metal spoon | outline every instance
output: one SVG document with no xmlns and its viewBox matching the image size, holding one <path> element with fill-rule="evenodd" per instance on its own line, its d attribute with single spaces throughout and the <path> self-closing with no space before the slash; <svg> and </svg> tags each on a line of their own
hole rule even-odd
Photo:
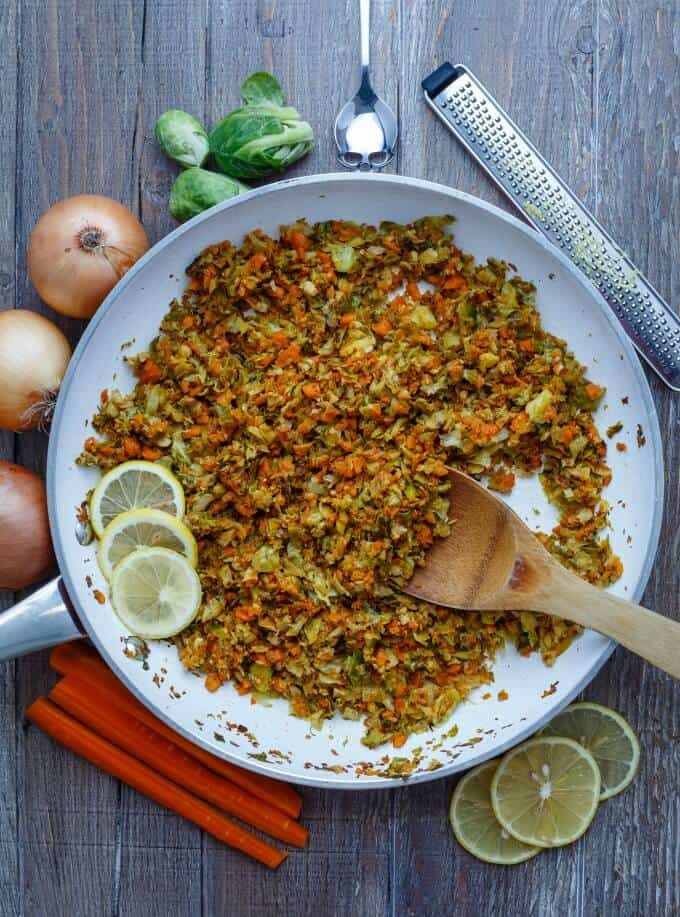
<svg viewBox="0 0 680 917">
<path fill-rule="evenodd" d="M 390 162 L 394 155 L 398 131 L 396 116 L 390 107 L 376 94 L 371 85 L 369 74 L 369 34 L 370 0 L 360 0 L 361 42 L 361 82 L 358 92 L 341 110 L 336 119 L 334 130 L 339 162 L 348 169 L 358 169 L 362 171 L 380 170 Z"/>
</svg>

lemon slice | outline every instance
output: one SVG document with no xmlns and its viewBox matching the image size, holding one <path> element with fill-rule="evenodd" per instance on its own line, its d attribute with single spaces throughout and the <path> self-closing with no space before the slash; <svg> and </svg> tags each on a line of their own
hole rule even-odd
<svg viewBox="0 0 680 917">
<path fill-rule="evenodd" d="M 527 845 L 515 839 L 500 825 L 493 812 L 490 799 L 490 788 L 492 779 L 499 762 L 495 760 L 483 764 L 470 771 L 460 779 L 452 795 L 449 812 L 449 818 L 452 830 L 457 841 L 471 854 L 484 862 L 505 865 L 511 865 L 523 862 L 536 855 L 540 851 L 540 847 Z"/>
<path fill-rule="evenodd" d="M 173 636 L 188 626 L 194 619 L 200 606 L 202 594 L 199 577 L 189 561 L 175 551 L 160 547 L 143 547 L 129 553 L 114 570 L 111 586 L 111 602 L 118 616 L 132 634 L 149 639 L 161 639 Z"/>
<path fill-rule="evenodd" d="M 120 514 L 105 528 L 100 544 L 97 555 L 100 568 L 105 577 L 110 580 L 114 569 L 120 561 L 132 551 L 140 547 L 163 547 L 184 555 L 194 568 L 197 563 L 197 546 L 193 535 L 183 522 L 163 511 L 154 509 L 137 509 Z"/>
<path fill-rule="evenodd" d="M 607 799 L 621 792 L 630 784 L 638 769 L 640 757 L 640 747 L 637 737 L 629 724 L 621 715 L 607 707 L 592 702 L 583 702 L 570 705 L 541 731 L 541 735 L 557 735 L 572 738 L 589 751 L 597 762 L 601 776 L 601 800 Z"/>
<path fill-rule="evenodd" d="M 510 835 L 528 845 L 547 847 L 561 846 L 577 839 L 584 833 L 592 821 L 597 810 L 600 792 L 600 774 L 598 766 L 591 753 L 572 739 L 561 737 L 538 737 L 520 745 L 505 755 L 499 764 L 491 782 L 491 803 L 497 819 Z"/>
<path fill-rule="evenodd" d="M 184 515 L 185 502 L 182 486 L 173 474 L 164 466 L 153 462 L 141 461 L 130 461 L 117 466 L 105 474 L 93 492 L 90 502 L 90 521 L 97 536 L 101 538 L 106 527 L 116 516 L 133 509 L 144 508 L 154 508 L 180 518 Z"/>
</svg>

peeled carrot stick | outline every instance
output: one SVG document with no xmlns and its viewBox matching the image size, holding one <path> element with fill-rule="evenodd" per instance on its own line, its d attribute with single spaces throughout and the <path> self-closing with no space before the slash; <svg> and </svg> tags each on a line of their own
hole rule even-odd
<svg viewBox="0 0 680 917">
<path fill-rule="evenodd" d="M 293 818 L 299 818 L 302 806 L 302 799 L 289 785 L 243 769 L 205 751 L 174 731 L 154 715 L 129 692 L 93 649 L 81 641 L 74 641 L 59 646 L 52 650 L 50 657 L 50 667 L 61 675 L 73 674 L 108 691 L 110 695 L 110 703 L 115 704 L 172 741 L 211 770 L 219 774 Z"/>
<path fill-rule="evenodd" d="M 72 674 L 61 680 L 49 694 L 49 699 L 80 722 L 104 738 L 148 764 L 155 770 L 199 797 L 270 835 L 292 845 L 304 847 L 308 838 L 308 831 L 297 822 L 208 769 L 176 744 L 133 716 L 110 704 L 106 691 Z"/>
<path fill-rule="evenodd" d="M 224 843 L 253 857 L 273 869 L 279 866 L 287 854 L 254 836 L 227 817 L 192 794 L 163 777 L 136 759 L 86 728 L 45 698 L 39 698 L 27 709 L 26 716 L 58 742 L 163 806 L 197 825 Z"/>
</svg>

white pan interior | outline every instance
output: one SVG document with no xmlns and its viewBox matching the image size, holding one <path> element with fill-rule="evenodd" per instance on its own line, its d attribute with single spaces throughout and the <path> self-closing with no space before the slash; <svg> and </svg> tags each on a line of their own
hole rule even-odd
<svg viewBox="0 0 680 917">
<path fill-rule="evenodd" d="M 103 388 L 131 389 L 134 379 L 123 361 L 124 355 L 146 347 L 154 336 L 171 299 L 180 296 L 185 284 L 185 268 L 204 247 L 227 238 L 237 243 L 256 226 L 275 235 L 279 225 L 304 217 L 311 222 L 332 218 L 377 223 L 384 219 L 405 222 L 429 214 L 454 214 L 456 242 L 481 260 L 492 255 L 513 262 L 522 276 L 538 285 L 537 302 L 547 329 L 566 339 L 593 379 L 608 388 L 597 418 L 600 429 L 622 420 L 627 452 L 609 451 L 615 478 L 606 495 L 612 506 L 612 544 L 624 561 L 625 573 L 612 591 L 629 598 L 639 598 L 648 579 L 658 538 L 662 501 L 663 471 L 658 424 L 647 382 L 634 351 L 597 293 L 556 250 L 518 220 L 466 194 L 410 178 L 347 175 L 312 176 L 267 186 L 216 208 L 184 225 L 153 248 L 117 286 L 91 322 L 75 354 L 60 395 L 50 443 L 48 478 L 51 524 L 60 567 L 70 595 L 93 641 L 124 682 L 151 708 L 181 732 L 213 752 L 255 770 L 298 782 L 356 789 L 393 784 L 393 757 L 408 758 L 413 780 L 425 780 L 479 763 L 536 731 L 591 680 L 614 646 L 596 633 L 586 632 L 549 670 L 536 655 L 523 659 L 510 648 L 496 661 L 491 699 L 483 700 L 479 690 L 440 728 L 412 738 L 397 752 L 388 745 L 371 751 L 361 744 L 362 725 L 336 718 L 314 732 L 307 722 L 289 716 L 285 701 L 251 704 L 250 696 L 239 697 L 229 684 L 212 695 L 203 688 L 201 679 L 184 671 L 171 644 L 152 643 L 148 669 L 123 654 L 124 631 L 109 604 L 99 605 L 92 592 L 107 589 L 96 563 L 94 545 L 83 549 L 75 540 L 75 509 L 100 475 L 75 464 Z M 553 517 L 536 480 L 518 486 L 509 501 L 533 528 L 548 528 Z M 638 424 L 647 442 L 638 446 Z M 134 337 L 133 347 L 123 351 L 120 346 Z M 501 690 L 510 696 L 499 702 Z"/>
</svg>

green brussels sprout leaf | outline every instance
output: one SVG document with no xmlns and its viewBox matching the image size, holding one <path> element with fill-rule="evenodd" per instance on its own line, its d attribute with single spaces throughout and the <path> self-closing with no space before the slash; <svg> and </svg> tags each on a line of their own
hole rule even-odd
<svg viewBox="0 0 680 917">
<path fill-rule="evenodd" d="M 244 83 L 241 89 L 241 93 L 246 106 L 263 107 L 284 107 L 285 99 L 281 86 L 273 75 L 263 71 L 259 71 L 251 75 Z"/>
<path fill-rule="evenodd" d="M 199 167 L 204 163 L 209 154 L 209 142 L 207 134 L 200 122 L 189 113 L 179 110 L 168 110 L 159 117 L 155 126 L 155 136 L 161 148 L 166 155 L 186 168 Z"/>
</svg>

